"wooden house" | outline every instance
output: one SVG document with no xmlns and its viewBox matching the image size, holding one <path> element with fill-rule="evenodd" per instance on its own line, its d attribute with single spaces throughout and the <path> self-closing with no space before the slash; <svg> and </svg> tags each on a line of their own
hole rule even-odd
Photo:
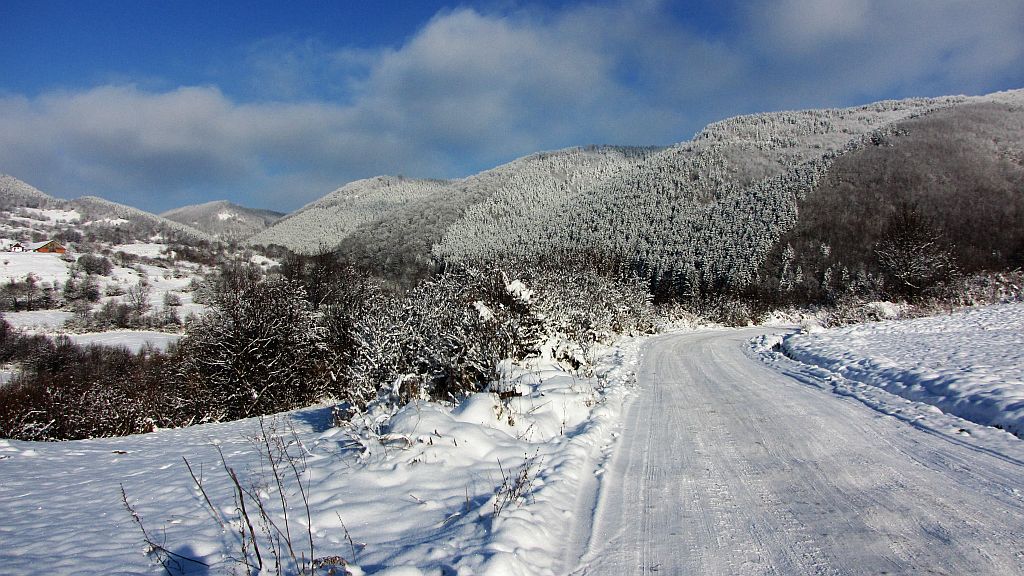
<svg viewBox="0 0 1024 576">
<path fill-rule="evenodd" d="M 66 248 L 56 240 L 50 240 L 46 241 L 30 243 L 23 245 L 23 251 L 43 253 L 53 253 L 62 254 L 67 252 Z"/>
</svg>

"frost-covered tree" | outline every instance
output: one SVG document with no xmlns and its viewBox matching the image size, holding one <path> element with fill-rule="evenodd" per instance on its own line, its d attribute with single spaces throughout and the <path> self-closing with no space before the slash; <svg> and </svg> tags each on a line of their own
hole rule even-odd
<svg viewBox="0 0 1024 576">
<path fill-rule="evenodd" d="M 889 229 L 876 249 L 879 266 L 885 278 L 887 290 L 897 297 L 914 300 L 930 295 L 938 295 L 957 276 L 957 265 L 951 249 L 936 226 L 930 224 L 916 209 L 905 206 L 890 220 Z"/>
<path fill-rule="evenodd" d="M 326 391 L 330 385 L 329 376 L 321 367 L 327 354 L 316 318 L 301 286 L 283 279 L 260 280 L 251 275 L 235 277 L 221 283 L 214 292 L 208 313 L 190 325 L 178 348 L 181 357 L 180 376 L 183 383 L 194 387 L 185 393 L 194 394 L 193 398 L 183 399 L 197 419 L 215 421 L 285 410 L 313 401 Z"/>
<path fill-rule="evenodd" d="M 467 393 L 481 390 L 493 380 L 497 364 L 503 358 L 520 357 L 535 347 L 539 339 L 536 328 L 538 323 L 524 303 L 506 289 L 506 279 L 499 273 L 460 268 L 422 282 L 402 297 L 390 297 L 380 292 L 373 293 L 364 303 L 364 312 L 354 322 L 355 354 L 349 367 L 350 390 L 356 399 L 367 402 L 381 393 L 387 398 L 398 401 L 414 398 L 431 398 L 449 401 Z"/>
</svg>

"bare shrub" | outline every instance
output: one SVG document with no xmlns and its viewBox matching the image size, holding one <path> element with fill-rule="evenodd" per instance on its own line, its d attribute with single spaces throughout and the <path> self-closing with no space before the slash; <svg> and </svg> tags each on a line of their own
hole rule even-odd
<svg viewBox="0 0 1024 576">
<path fill-rule="evenodd" d="M 272 420 L 269 424 L 261 417 L 259 421 L 259 434 L 252 439 L 261 459 L 260 472 L 242 476 L 229 464 L 218 447 L 223 472 L 230 478 L 234 514 L 227 517 L 213 501 L 223 499 L 208 493 L 186 458 L 185 464 L 213 517 L 224 528 L 235 534 L 236 550 L 233 560 L 249 573 L 288 575 L 311 575 L 326 568 L 329 574 L 351 574 L 347 568 L 356 555 L 356 547 L 342 522 L 353 555 L 348 559 L 336 554 L 317 557 L 309 500 L 311 487 L 310 478 L 306 471 L 305 450 L 290 424 Z"/>
</svg>

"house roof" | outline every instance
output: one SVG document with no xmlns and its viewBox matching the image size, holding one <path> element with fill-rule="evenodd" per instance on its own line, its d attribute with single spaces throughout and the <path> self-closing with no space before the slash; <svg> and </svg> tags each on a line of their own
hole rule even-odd
<svg viewBox="0 0 1024 576">
<path fill-rule="evenodd" d="M 53 243 L 60 244 L 54 240 L 46 240 L 46 241 L 27 243 L 22 244 L 26 250 L 34 251 L 47 245 Z"/>
</svg>

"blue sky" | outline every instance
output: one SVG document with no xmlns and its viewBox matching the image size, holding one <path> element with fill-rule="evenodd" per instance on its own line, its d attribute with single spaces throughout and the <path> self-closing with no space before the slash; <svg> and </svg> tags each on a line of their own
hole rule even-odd
<svg viewBox="0 0 1024 576">
<path fill-rule="evenodd" d="M 1024 86 L 1024 3 L 1016 0 L 781 0 L 774 2 L 664 2 L 656 0 L 597 0 L 584 2 L 298 1 L 289 2 L 95 1 L 2 0 L 0 14 L 0 170 L 61 198 L 92 194 L 155 211 L 221 198 L 288 212 L 352 180 L 382 174 L 428 177 L 461 177 L 535 151 L 595 143 L 664 145 L 686 140 L 706 123 L 736 114 L 796 108 L 855 105 L 885 98 L 985 93 Z"/>
</svg>

